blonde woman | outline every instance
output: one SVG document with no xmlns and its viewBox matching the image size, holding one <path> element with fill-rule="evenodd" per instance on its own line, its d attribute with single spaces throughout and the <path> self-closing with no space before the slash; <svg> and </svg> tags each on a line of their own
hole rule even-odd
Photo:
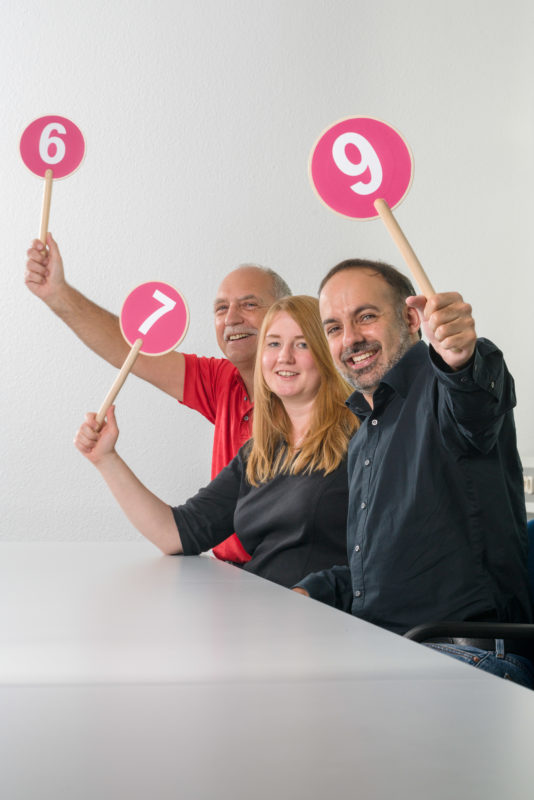
<svg viewBox="0 0 534 800">
<path fill-rule="evenodd" d="M 292 586 L 308 573 L 347 562 L 346 541 L 347 484 L 346 457 L 348 443 L 358 423 L 344 403 L 351 391 L 333 365 L 321 324 L 317 299 L 306 296 L 280 298 L 267 312 L 259 336 L 254 384 L 255 400 L 253 437 L 213 481 L 181 506 L 171 507 L 149 491 L 136 477 L 114 449 L 119 434 L 112 407 L 104 427 L 97 433 L 94 414 L 88 414 L 75 439 L 75 445 L 97 468 L 132 524 L 165 553 L 193 555 L 206 551 L 235 531 L 252 558 L 242 568 L 286 586 Z"/>
</svg>

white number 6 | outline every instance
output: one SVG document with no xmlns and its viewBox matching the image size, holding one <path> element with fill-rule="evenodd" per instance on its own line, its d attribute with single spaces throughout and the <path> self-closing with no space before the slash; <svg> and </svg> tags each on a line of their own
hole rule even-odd
<svg viewBox="0 0 534 800">
<path fill-rule="evenodd" d="M 41 134 L 39 142 L 39 153 L 41 160 L 48 164 L 58 164 L 64 158 L 66 150 L 64 141 L 56 136 L 49 135 L 54 132 L 65 134 L 67 133 L 66 129 L 61 123 L 53 122 L 45 126 Z M 49 150 L 51 145 L 55 145 L 56 151 L 54 155 L 50 155 Z"/>
<path fill-rule="evenodd" d="M 356 132 L 347 132 L 340 135 L 335 141 L 332 148 L 332 155 L 335 162 L 340 171 L 347 175 L 356 176 L 363 174 L 368 167 L 371 174 L 370 182 L 366 183 L 359 181 L 349 187 L 356 193 L 362 195 L 370 195 L 380 187 L 383 176 L 381 163 L 376 152 L 368 140 Z M 350 161 L 346 154 L 346 147 L 350 144 L 357 146 L 362 158 L 358 164 Z"/>
<path fill-rule="evenodd" d="M 162 304 L 160 308 L 156 309 L 141 325 L 138 329 L 141 334 L 146 335 L 147 333 L 154 324 L 159 319 L 165 314 L 173 310 L 176 305 L 176 301 L 164 294 L 160 290 L 156 289 L 153 294 L 152 297 Z"/>
</svg>

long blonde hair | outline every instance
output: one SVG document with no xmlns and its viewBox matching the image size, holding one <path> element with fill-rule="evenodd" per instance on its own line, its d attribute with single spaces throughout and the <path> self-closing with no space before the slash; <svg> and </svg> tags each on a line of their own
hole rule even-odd
<svg viewBox="0 0 534 800">
<path fill-rule="evenodd" d="M 333 363 L 320 320 L 318 299 L 310 296 L 298 295 L 281 298 L 272 305 L 265 316 L 259 335 L 255 366 L 253 436 L 250 445 L 247 468 L 247 479 L 251 485 L 257 486 L 281 473 L 295 474 L 323 470 L 326 475 L 336 469 L 345 457 L 350 438 L 359 425 L 358 420 L 345 405 L 345 400 L 353 390 L 338 373 Z M 262 369 L 262 358 L 267 331 L 275 316 L 282 312 L 288 313 L 299 326 L 321 376 L 321 381 L 314 405 L 310 426 L 299 450 L 295 451 L 291 446 L 292 424 L 280 398 L 271 391 L 264 380 Z"/>
</svg>

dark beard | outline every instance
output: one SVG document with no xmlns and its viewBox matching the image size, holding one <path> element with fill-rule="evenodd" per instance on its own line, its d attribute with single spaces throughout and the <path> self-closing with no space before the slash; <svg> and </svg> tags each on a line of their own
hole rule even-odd
<svg viewBox="0 0 534 800">
<path fill-rule="evenodd" d="M 371 389 L 374 392 L 383 378 L 400 360 L 413 344 L 408 328 L 404 323 L 399 326 L 399 345 L 396 351 L 373 377 L 372 382 L 365 380 L 365 375 L 372 372 L 376 368 L 373 364 L 360 370 L 357 375 L 351 371 L 343 372 L 344 376 L 355 390 L 364 393 L 369 394 Z M 344 350 L 341 356 L 342 360 L 350 356 L 366 350 L 373 346 L 377 346 L 382 349 L 378 342 L 370 343 L 369 342 L 358 344 Z"/>
</svg>

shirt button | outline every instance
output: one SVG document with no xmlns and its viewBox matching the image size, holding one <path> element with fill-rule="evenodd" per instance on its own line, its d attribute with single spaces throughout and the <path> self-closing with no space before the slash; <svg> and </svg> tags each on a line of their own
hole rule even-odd
<svg viewBox="0 0 534 800">
<path fill-rule="evenodd" d="M 368 466 L 370 463 L 370 459 L 365 459 L 364 464 L 366 466 Z"/>
<path fill-rule="evenodd" d="M 360 506 L 362 510 L 366 508 L 366 502 L 362 502 Z"/>
<path fill-rule="evenodd" d="M 378 420 L 376 419 L 372 419 L 371 423 L 374 427 L 375 426 L 378 424 Z"/>
<path fill-rule="evenodd" d="M 495 382 L 493 381 L 491 381 L 490 386 L 491 389 L 494 389 L 495 385 Z"/>
<path fill-rule="evenodd" d="M 359 552 L 360 550 L 360 546 L 358 545 L 356 545 L 354 549 L 355 552 Z"/>
<path fill-rule="evenodd" d="M 357 598 L 361 597 L 361 592 L 362 591 L 358 590 L 356 592 L 355 590 L 354 596 Z"/>
<path fill-rule="evenodd" d="M 243 417 L 244 421 L 248 421 L 249 419 L 249 417 L 250 416 L 246 415 Z"/>
</svg>

